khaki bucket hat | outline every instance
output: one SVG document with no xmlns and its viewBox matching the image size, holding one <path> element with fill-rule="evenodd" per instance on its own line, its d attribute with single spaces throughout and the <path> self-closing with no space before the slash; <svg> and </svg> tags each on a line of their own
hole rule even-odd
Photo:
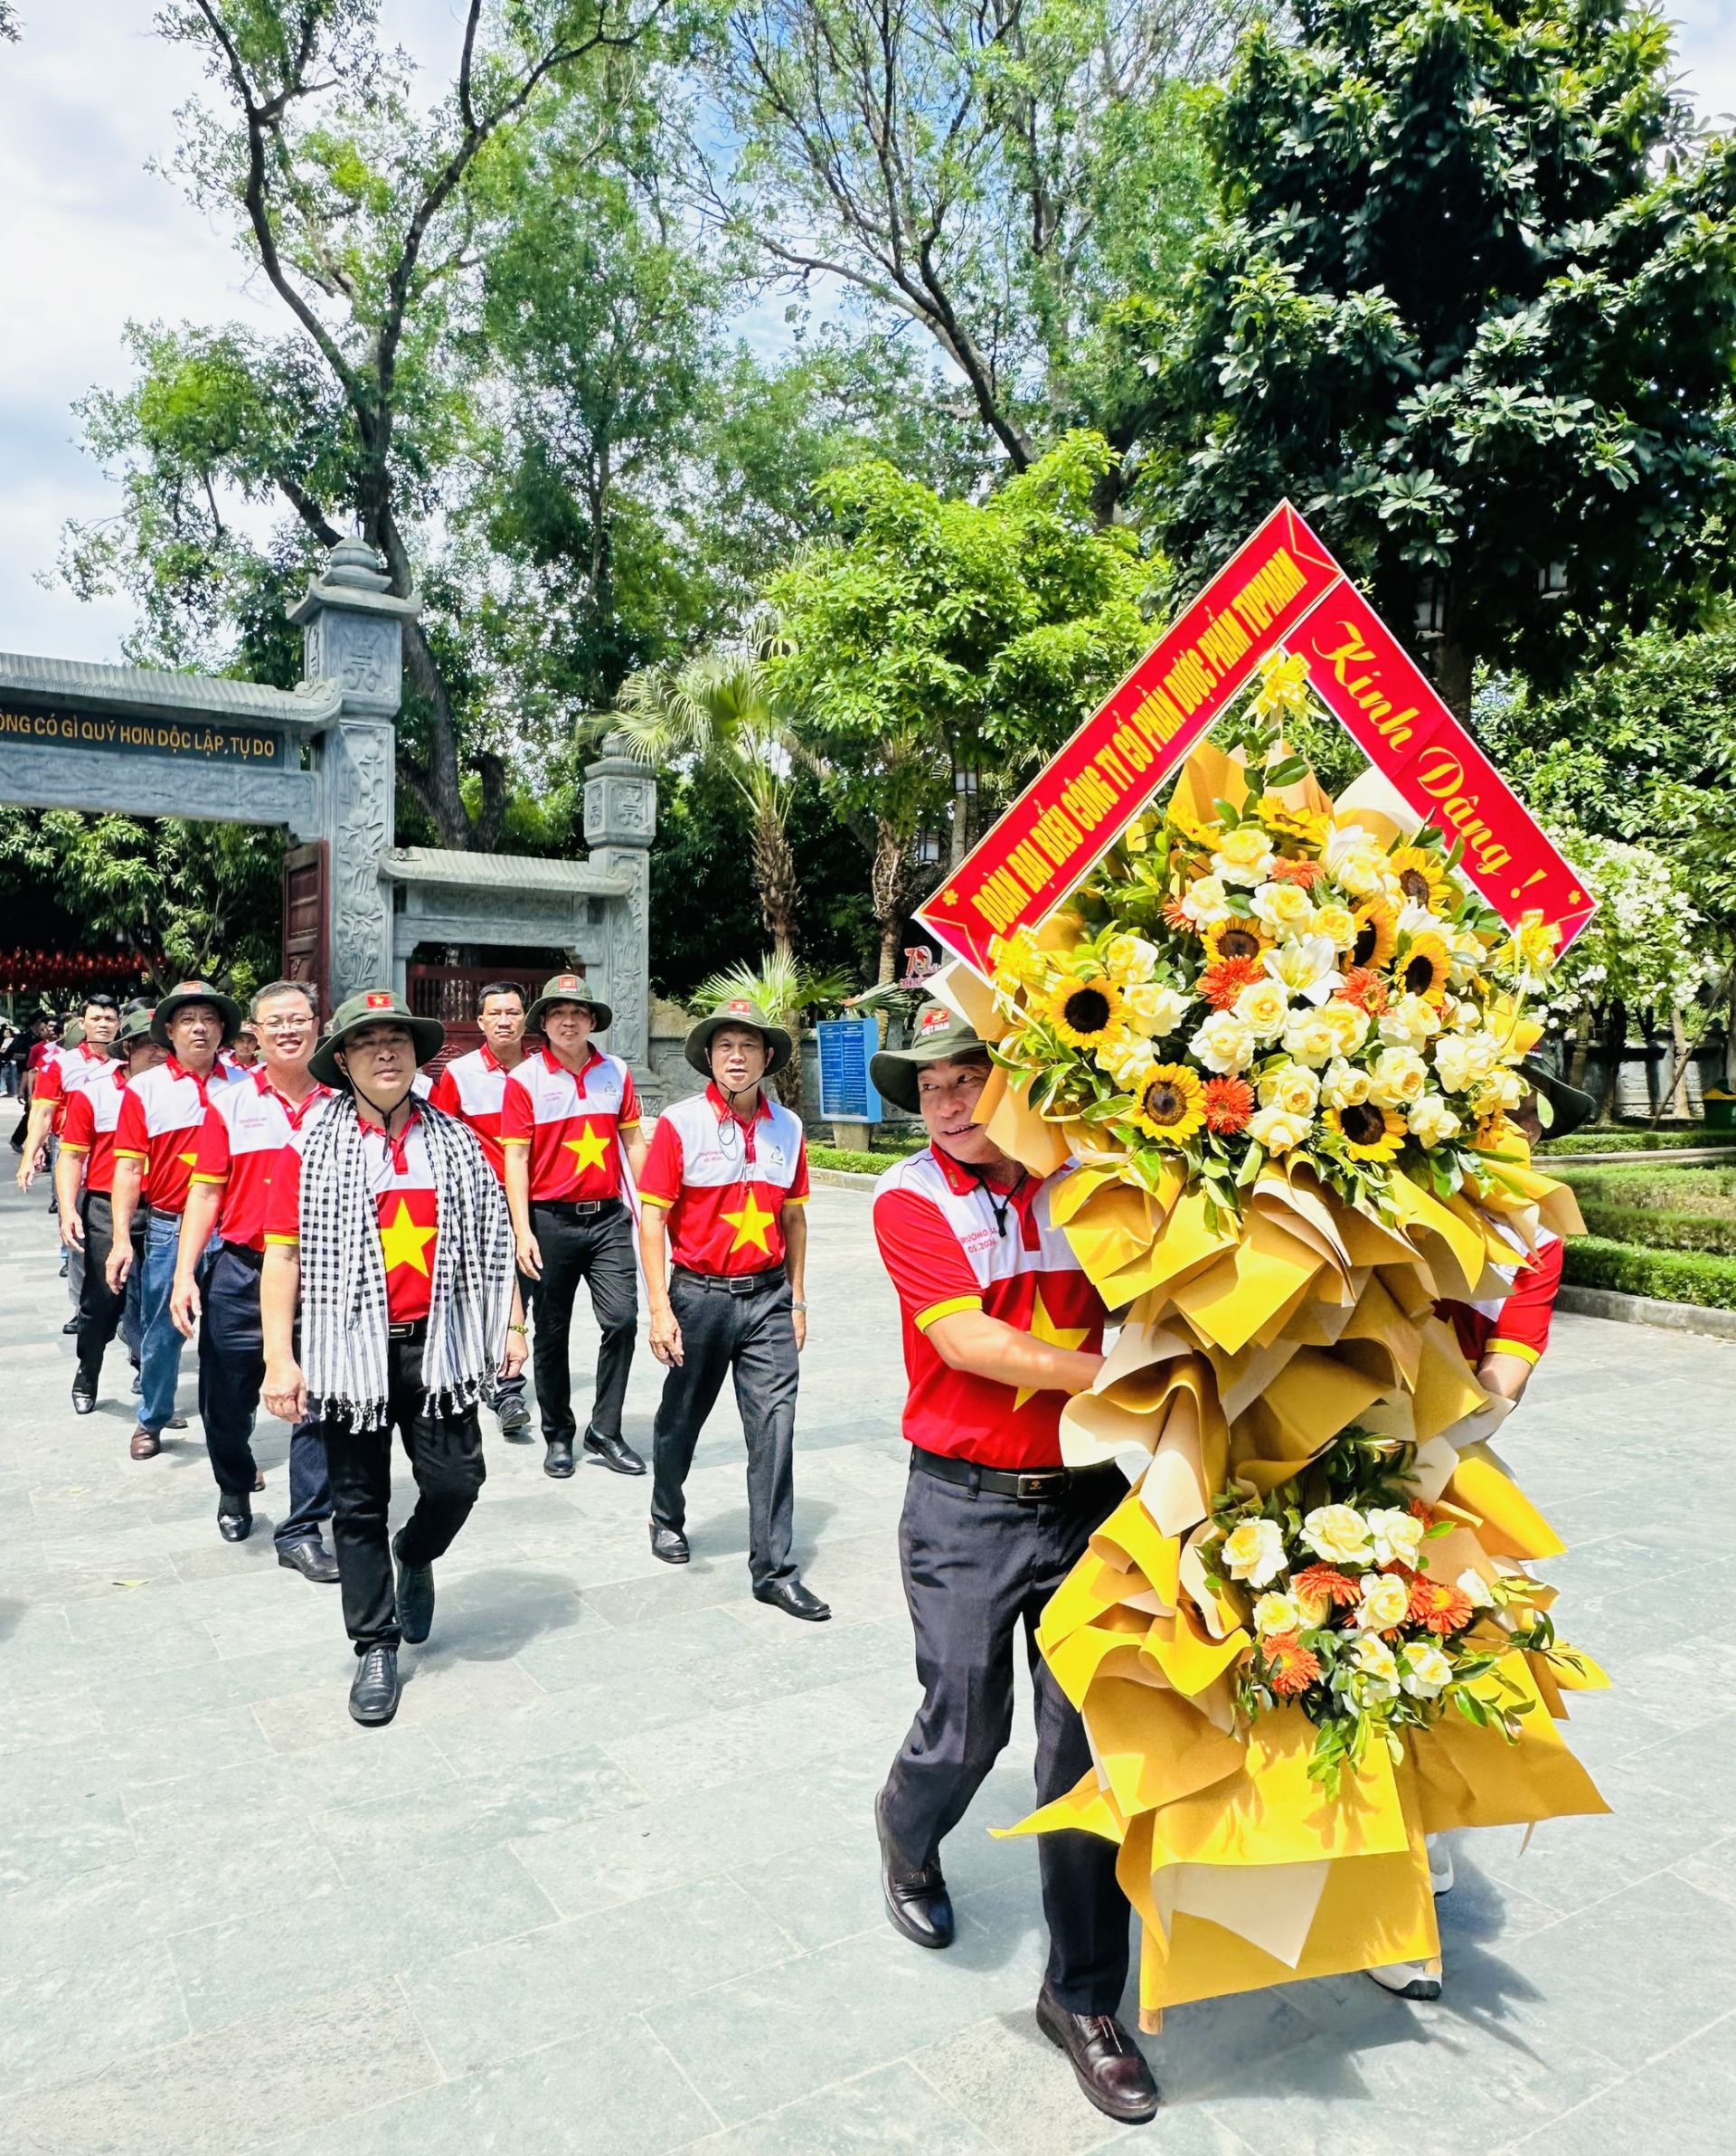
<svg viewBox="0 0 1736 2156">
<path fill-rule="evenodd" d="M 368 1026 L 383 1024 L 400 1024 L 411 1034 L 418 1067 L 427 1064 L 444 1045 L 445 1029 L 439 1021 L 414 1014 L 404 998 L 392 990 L 363 991 L 346 999 L 336 1010 L 316 1050 L 309 1060 L 308 1069 L 316 1081 L 348 1091 L 348 1080 L 335 1057 L 348 1037 Z"/>
<path fill-rule="evenodd" d="M 689 1030 L 684 1045 L 685 1059 L 695 1071 L 709 1078 L 711 1074 L 710 1045 L 718 1032 L 732 1026 L 750 1027 L 760 1033 L 768 1046 L 767 1075 L 774 1074 L 788 1066 L 793 1053 L 793 1040 L 789 1031 L 769 1020 L 760 1005 L 747 997 L 736 997 L 729 998 Z"/>
<path fill-rule="evenodd" d="M 538 998 L 526 1012 L 526 1029 L 541 1031 L 542 1017 L 552 1005 L 566 1001 L 581 1005 L 592 1011 L 594 1032 L 607 1031 L 612 1020 L 612 1007 L 597 998 L 590 991 L 582 974 L 565 972 L 549 979 Z"/>
</svg>

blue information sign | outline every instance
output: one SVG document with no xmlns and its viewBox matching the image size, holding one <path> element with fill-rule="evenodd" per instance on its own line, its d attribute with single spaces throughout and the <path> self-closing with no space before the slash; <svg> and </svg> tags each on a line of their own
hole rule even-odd
<svg viewBox="0 0 1736 2156">
<path fill-rule="evenodd" d="M 869 1076 L 869 1063 L 881 1044 L 877 1022 L 872 1017 L 820 1020 L 816 1026 L 822 1117 L 877 1123 L 884 1118 L 881 1099 Z"/>
</svg>

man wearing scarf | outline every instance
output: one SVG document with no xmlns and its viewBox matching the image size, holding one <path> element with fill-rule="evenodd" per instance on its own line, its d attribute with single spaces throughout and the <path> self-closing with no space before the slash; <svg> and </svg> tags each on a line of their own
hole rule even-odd
<svg viewBox="0 0 1736 2156">
<path fill-rule="evenodd" d="M 400 996 L 379 989 L 353 997 L 340 1007 L 308 1068 L 336 1096 L 307 1131 L 300 1153 L 286 1148 L 268 1191 L 261 1303 L 267 1409 L 291 1423 L 316 1420 L 326 1445 L 334 1508 L 333 1532 L 345 1622 L 357 1659 L 349 1711 L 363 1725 L 389 1723 L 399 1703 L 398 1646 L 427 1640 L 436 1601 L 432 1569 L 468 1518 L 485 1477 L 477 1405 L 524 1366 L 526 1340 L 505 1197 L 476 1137 L 465 1124 L 411 1092 L 418 1070 L 444 1043 L 441 1025 L 413 1015 Z M 387 1541 L 392 1429 L 401 1437 L 419 1489 L 418 1504 L 396 1537 Z M 294 1325 L 299 1306 L 303 1362 L 297 1362 Z"/>
</svg>

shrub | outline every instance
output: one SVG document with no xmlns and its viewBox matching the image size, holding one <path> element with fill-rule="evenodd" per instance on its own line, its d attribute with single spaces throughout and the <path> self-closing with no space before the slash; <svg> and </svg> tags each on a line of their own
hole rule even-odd
<svg viewBox="0 0 1736 2156">
<path fill-rule="evenodd" d="M 1644 1297 L 1723 1310 L 1736 1310 L 1736 1259 L 1652 1250 L 1596 1236 L 1570 1239 L 1566 1251 L 1563 1278 L 1571 1284 L 1615 1291 Z"/>
<path fill-rule="evenodd" d="M 1594 1237 L 1664 1251 L 1692 1252 L 1736 1259 L 1736 1206 L 1731 1206 L 1722 1218 L 1710 1214 L 1590 1203 L 1581 1196 L 1581 1212 L 1589 1233 Z"/>
<path fill-rule="evenodd" d="M 1538 1149 L 1540 1155 L 1560 1158 L 1588 1153 L 1665 1152 L 1707 1147 L 1729 1147 L 1736 1153 L 1736 1133 L 1696 1130 L 1690 1131 L 1623 1128 L 1619 1129 L 1583 1129 L 1560 1139 L 1543 1139 Z"/>
</svg>

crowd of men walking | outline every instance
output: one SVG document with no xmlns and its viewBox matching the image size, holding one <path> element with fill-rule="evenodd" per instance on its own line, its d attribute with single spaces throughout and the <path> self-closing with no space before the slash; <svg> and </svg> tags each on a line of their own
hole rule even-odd
<svg viewBox="0 0 1736 2156">
<path fill-rule="evenodd" d="M 684 1489 L 702 1429 L 729 1378 L 746 1439 L 751 1590 L 758 1600 L 810 1622 L 830 1617 L 793 1558 L 795 1423 L 806 1306 L 807 1158 L 801 1122 L 768 1085 L 794 1053 L 792 1036 L 748 999 L 729 1000 L 689 1033 L 685 1054 L 703 1089 L 664 1110 L 647 1140 L 630 1068 L 598 1044 L 612 1014 L 570 972 L 526 1007 L 516 986 L 495 983 L 478 1000 L 482 1045 L 429 1076 L 444 1032 L 387 988 L 352 997 L 323 1028 L 308 987 L 278 980 L 240 1007 L 204 981 L 184 982 L 147 1009 L 94 996 L 36 1065 L 18 1180 L 26 1190 L 50 1155 L 77 1341 L 72 1406 L 93 1413 L 117 1333 L 127 1346 L 138 1404 L 129 1456 L 149 1461 L 174 1428 L 184 1346 L 198 1342 L 198 1404 L 224 1539 L 246 1539 L 261 1478 L 251 1445 L 259 1405 L 290 1424 L 288 1508 L 275 1528 L 278 1562 L 316 1584 L 336 1584 L 355 1659 L 349 1712 L 368 1726 L 390 1723 L 400 1702 L 399 1649 L 430 1634 L 437 1565 L 465 1525 L 485 1482 L 483 1409 L 507 1442 L 534 1442 L 525 1374 L 530 1361 L 548 1476 L 571 1477 L 580 1454 L 626 1478 L 647 1473 L 621 1423 L 644 1281 L 650 1350 L 666 1372 L 652 1432 L 648 1537 L 658 1561 L 687 1564 Z M 881 1094 L 923 1123 L 929 1143 L 881 1179 L 873 1225 L 901 1308 L 910 1469 L 898 1544 L 924 1699 L 875 1805 L 886 1914 L 914 1944 L 944 1950 L 956 1934 L 939 1852 L 1010 1737 L 1019 1632 L 1036 1684 L 1038 1797 L 1058 1798 L 1092 1768 L 1081 1721 L 1033 1650 L 1039 1612 L 1126 1487 L 1118 1469 L 1071 1471 L 1060 1459 L 1060 1412 L 1101 1367 L 1105 1310 L 1049 1214 L 1049 1186 L 1004 1153 L 975 1119 L 990 1059 L 969 1027 L 936 1004 L 920 1015 L 910 1046 L 873 1058 Z M 1127 1974 L 1129 1916 L 1109 1843 L 1061 1831 L 1039 1846 L 1051 1953 L 1037 2017 L 1097 2108 L 1125 2123 L 1151 2117 L 1158 2097 L 1147 2064 L 1116 2017 Z M 582 1430 L 571 1397 L 570 1320 L 583 1283 L 599 1330 L 595 1382 Z M 394 1433 L 409 1459 L 418 1497 L 395 1537 L 388 1536 Z"/>
</svg>

